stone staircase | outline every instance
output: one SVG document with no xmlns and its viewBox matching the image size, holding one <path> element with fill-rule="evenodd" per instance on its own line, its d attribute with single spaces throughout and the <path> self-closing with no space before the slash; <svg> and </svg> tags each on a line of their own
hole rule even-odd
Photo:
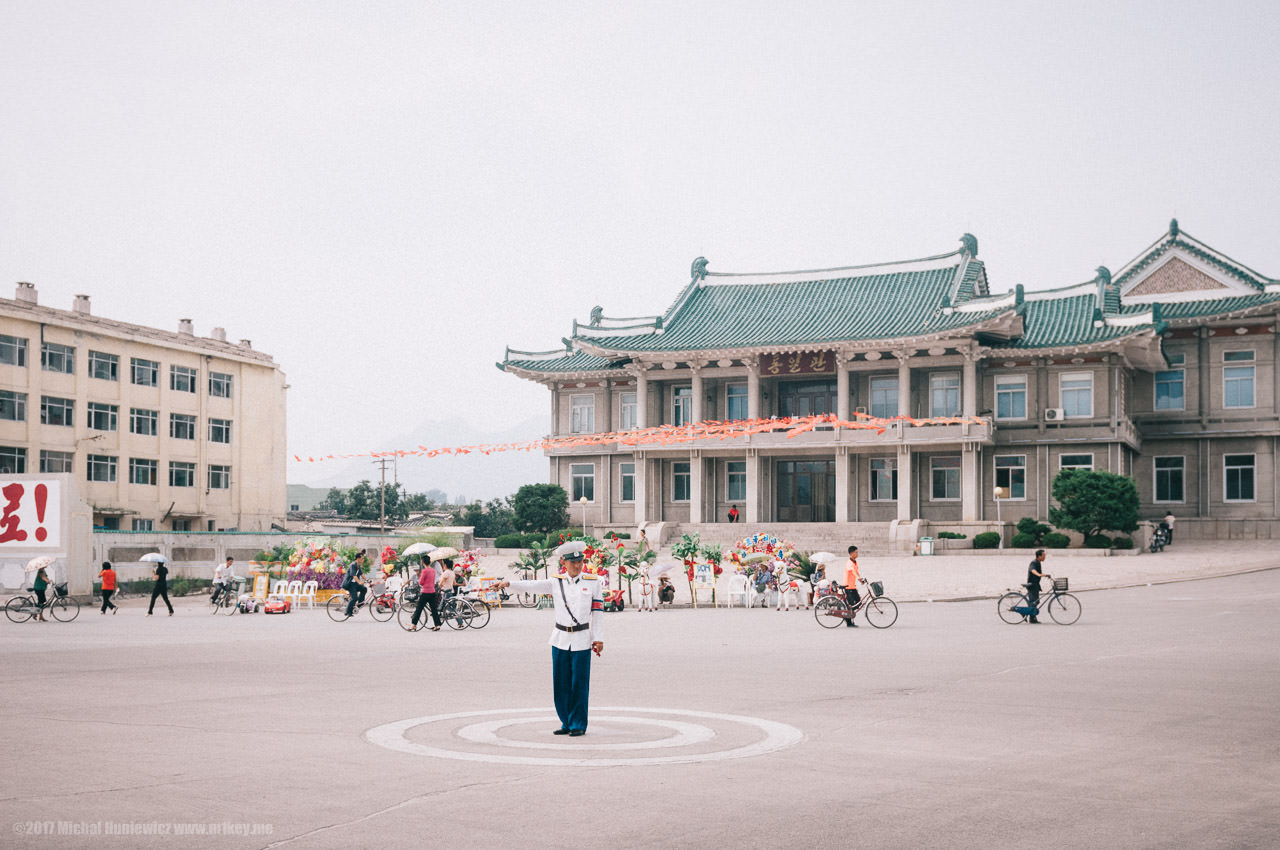
<svg viewBox="0 0 1280 850">
<path fill-rule="evenodd" d="M 723 523 L 670 523 L 663 526 L 660 550 L 664 555 L 669 554 L 670 547 L 685 534 L 698 534 L 702 545 L 713 543 L 727 549 L 743 538 L 757 533 L 770 535 L 789 541 L 803 552 L 826 551 L 844 555 L 849 545 L 857 545 L 861 556 L 890 555 L 890 523 L 739 523 L 730 524 Z"/>
</svg>

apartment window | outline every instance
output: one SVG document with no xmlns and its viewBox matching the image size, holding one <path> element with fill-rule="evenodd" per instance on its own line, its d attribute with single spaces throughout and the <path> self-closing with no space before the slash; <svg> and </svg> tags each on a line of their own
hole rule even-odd
<svg viewBox="0 0 1280 850">
<path fill-rule="evenodd" d="M 1250 502 L 1255 500 L 1255 455 L 1224 455 L 1225 500 L 1229 502 Z"/>
<path fill-rule="evenodd" d="M 158 411 L 133 408 L 130 413 L 130 433 L 146 436 L 158 436 Z"/>
<path fill-rule="evenodd" d="M 1251 408 L 1255 406 L 1255 367 L 1251 365 L 1231 365 L 1223 367 L 1223 408 Z M 1236 364 L 1247 362 L 1252 363 L 1255 353 L 1251 350 L 1245 351 L 1228 351 L 1223 354 L 1224 362 Z"/>
<path fill-rule="evenodd" d="M 230 489 L 230 481 L 231 467 L 226 465 L 210 465 L 208 468 L 208 490 L 225 490 Z"/>
<path fill-rule="evenodd" d="M 1154 502 L 1184 502 L 1184 482 L 1185 460 L 1183 456 L 1175 457 L 1154 457 Z"/>
<path fill-rule="evenodd" d="M 572 502 L 577 503 L 584 497 L 590 502 L 594 502 L 594 464 L 571 464 L 570 469 L 572 488 Z"/>
<path fill-rule="evenodd" d="M 110 381 L 118 381 L 119 356 L 90 350 L 88 358 L 88 372 L 90 377 Z"/>
<path fill-rule="evenodd" d="M 209 442 L 230 444 L 231 440 L 232 421 L 226 419 L 210 418 L 209 423 Z"/>
<path fill-rule="evenodd" d="M 936 501 L 951 500 L 958 500 L 960 496 L 960 485 L 961 459 L 956 457 L 931 458 L 932 494 L 932 500 Z"/>
<path fill-rule="evenodd" d="M 996 404 L 996 418 L 1014 420 L 1026 419 L 1027 401 L 1027 381 L 1025 375 L 1015 377 L 996 377 L 995 382 Z"/>
<path fill-rule="evenodd" d="M 73 426 L 74 412 L 74 400 L 54 397 L 42 396 L 41 405 L 41 423 L 45 425 L 64 426 L 69 427 Z"/>
<path fill-rule="evenodd" d="M 622 393 L 620 396 L 620 426 L 622 430 L 628 430 L 635 429 L 638 425 L 637 410 L 637 394 L 633 392 L 628 393 Z"/>
<path fill-rule="evenodd" d="M 0 420 L 17 421 L 26 421 L 27 394 L 5 390 L 0 390 Z"/>
<path fill-rule="evenodd" d="M 192 440 L 196 439 L 196 415 L 171 413 L 170 430 L 170 437 L 176 439 Z"/>
<path fill-rule="evenodd" d="M 621 493 L 620 501 L 625 502 L 635 502 L 635 463 L 620 463 Z"/>
<path fill-rule="evenodd" d="M 143 386 L 158 386 L 159 362 L 143 359 L 131 358 L 131 381 L 134 385 Z"/>
<path fill-rule="evenodd" d="M 730 421 L 744 420 L 748 418 L 749 405 L 748 400 L 748 386 L 744 384 L 732 384 L 727 387 L 726 419 Z"/>
<path fill-rule="evenodd" d="M 97 482 L 115 482 L 117 478 L 117 460 L 116 456 L 96 455 L 90 454 L 87 458 L 87 480 Z"/>
<path fill-rule="evenodd" d="M 195 393 L 196 391 L 198 373 L 196 369 L 171 364 L 171 377 L 170 386 L 172 391 Z"/>
<path fill-rule="evenodd" d="M 1155 372 L 1155 392 L 1154 405 L 1156 410 L 1183 410 L 1185 406 L 1184 386 L 1185 378 L 1183 369 L 1160 371 Z"/>
<path fill-rule="evenodd" d="M 191 523 L 190 519 L 173 519 L 171 522 L 172 530 L 176 532 L 189 532 L 191 529 Z"/>
<path fill-rule="evenodd" d="M 26 472 L 27 451 L 25 448 L 0 446 L 0 473 L 9 474 L 20 474 Z"/>
<path fill-rule="evenodd" d="M 154 531 L 154 519 L 144 519 L 134 518 L 131 522 L 131 530 L 137 532 L 149 532 Z"/>
<path fill-rule="evenodd" d="M 1072 469 L 1081 469 L 1089 471 L 1093 470 L 1093 454 L 1062 454 L 1059 459 L 1059 470 Z"/>
<path fill-rule="evenodd" d="M 88 426 L 91 430 L 108 431 L 116 431 L 118 426 L 118 406 L 91 402 L 87 404 Z"/>
<path fill-rule="evenodd" d="M 25 367 L 27 363 L 28 339 L 0 334 L 0 364 L 11 365 Z"/>
<path fill-rule="evenodd" d="M 673 411 L 672 424 L 676 426 L 689 425 L 692 421 L 692 386 L 682 386 L 674 388 L 673 399 Z"/>
<path fill-rule="evenodd" d="M 1021 500 L 1026 498 L 1026 456 L 1021 454 L 1016 456 L 996 456 L 994 460 L 995 478 L 995 486 L 1001 488 L 1004 494 L 1002 498 Z"/>
<path fill-rule="evenodd" d="M 40 473 L 73 473 L 74 457 L 73 452 L 66 452 L 46 450 L 40 450 Z"/>
<path fill-rule="evenodd" d="M 74 374 L 75 347 L 46 342 L 42 346 L 42 368 L 47 371 L 69 374 Z"/>
<path fill-rule="evenodd" d="M 870 460 L 870 501 L 892 501 L 897 499 L 897 476 L 896 461 L 892 459 L 874 458 Z"/>
<path fill-rule="evenodd" d="M 1063 373 L 1060 377 L 1060 390 L 1061 406 L 1064 411 L 1064 415 L 1069 418 L 1092 418 L 1093 373 L 1089 372 L 1081 373 Z"/>
<path fill-rule="evenodd" d="M 728 461 L 727 466 L 727 476 L 726 499 L 730 502 L 746 502 L 746 461 Z"/>
<path fill-rule="evenodd" d="M 190 462 L 169 461 L 169 486 L 177 488 L 195 487 L 195 463 Z"/>
<path fill-rule="evenodd" d="M 129 479 L 131 484 L 154 486 L 158 484 L 158 461 L 151 459 L 130 458 Z"/>
<path fill-rule="evenodd" d="M 576 395 L 571 397 L 571 434 L 585 434 L 594 433 L 594 415 L 595 397 L 591 395 Z"/>
<path fill-rule="evenodd" d="M 210 372 L 209 381 L 209 395 L 212 397 L 231 398 L 232 394 L 233 380 L 233 374 Z"/>
<path fill-rule="evenodd" d="M 672 462 L 672 501 L 677 502 L 688 502 L 691 497 L 691 462 Z"/>
<path fill-rule="evenodd" d="M 951 417 L 958 416 L 960 412 L 960 375 L 956 373 L 934 373 L 929 376 L 930 390 L 930 408 L 932 416 L 942 416 Z"/>
<path fill-rule="evenodd" d="M 872 377 L 870 381 L 871 416 L 879 418 L 891 418 L 898 415 L 898 377 Z"/>
</svg>

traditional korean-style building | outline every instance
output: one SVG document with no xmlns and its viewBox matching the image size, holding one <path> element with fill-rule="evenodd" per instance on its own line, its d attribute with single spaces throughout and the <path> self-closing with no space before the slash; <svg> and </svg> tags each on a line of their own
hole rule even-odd
<svg viewBox="0 0 1280 850">
<path fill-rule="evenodd" d="M 607 319 L 598 306 L 555 351 L 507 351 L 498 368 L 549 387 L 553 435 L 598 433 L 664 424 L 815 414 L 970 418 L 971 423 L 892 427 L 884 432 L 826 428 L 790 437 L 780 432 L 671 445 L 569 447 L 550 450 L 550 481 L 563 485 L 588 522 L 600 529 L 660 525 L 660 534 L 726 522 L 730 506 L 737 506 L 745 524 L 820 523 L 837 536 L 879 527 L 890 547 L 904 548 L 928 530 L 973 530 L 1025 516 L 1047 519 L 1052 479 L 1063 468 L 1106 470 L 1135 477 L 1147 519 L 1173 512 L 1184 537 L 1280 537 L 1276 468 L 1280 428 L 1280 281 L 1264 276 L 1183 232 L 1174 220 L 1164 235 L 1114 274 L 1102 266 L 1088 282 L 1051 290 L 992 292 L 975 237 L 965 234 L 957 251 L 916 260 L 810 271 L 748 274 L 713 272 L 702 257 L 694 262 L 690 281 L 661 316 Z"/>
</svg>

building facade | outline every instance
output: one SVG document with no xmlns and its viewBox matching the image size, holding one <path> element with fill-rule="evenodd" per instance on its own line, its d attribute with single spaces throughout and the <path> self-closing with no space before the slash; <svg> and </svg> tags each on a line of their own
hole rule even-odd
<svg viewBox="0 0 1280 850">
<path fill-rule="evenodd" d="M 71 311 L 40 306 L 34 285 L 19 282 L 14 300 L 0 299 L 0 470 L 4 473 L 72 473 L 97 528 L 144 531 L 266 531 L 283 526 L 286 513 L 286 378 L 269 355 L 254 350 L 248 340 L 230 344 L 221 328 L 208 338 L 196 337 L 189 319 L 174 333 L 93 316 L 88 296 L 77 296 Z"/>
<path fill-rule="evenodd" d="M 966 233 L 957 251 L 918 260 L 806 272 L 735 274 L 711 272 L 699 257 L 690 281 L 663 315 L 631 319 L 606 319 L 599 307 L 553 352 L 508 351 L 498 368 L 549 387 L 553 435 L 607 432 L 661 424 L 831 413 L 843 422 L 855 417 L 965 418 L 964 424 L 898 424 L 885 430 L 821 429 L 793 436 L 779 432 L 681 444 L 558 448 L 550 451 L 550 474 L 600 527 L 723 522 L 734 505 L 748 523 L 968 523 L 1029 516 L 1047 518 L 1052 480 L 1064 467 L 1104 470 L 1135 477 L 1148 519 L 1172 512 L 1205 535 L 1280 536 L 1275 462 L 1280 435 L 1280 282 L 1259 274 L 1184 233 L 1174 220 L 1165 235 L 1114 274 L 1103 266 L 1085 283 L 1047 291 L 991 293 L 975 239 Z"/>
</svg>

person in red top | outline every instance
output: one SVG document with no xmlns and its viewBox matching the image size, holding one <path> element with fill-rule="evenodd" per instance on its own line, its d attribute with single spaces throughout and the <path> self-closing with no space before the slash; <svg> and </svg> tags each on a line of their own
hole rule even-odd
<svg viewBox="0 0 1280 850">
<path fill-rule="evenodd" d="M 420 594 L 411 620 L 412 626 L 411 631 L 417 631 L 419 620 L 422 616 L 424 606 L 429 606 L 433 622 L 432 631 L 440 631 L 441 621 L 439 613 L 439 596 L 436 585 L 436 572 L 431 562 L 424 562 L 419 575 Z M 451 569 L 453 563 L 447 559 L 441 559 L 442 568 Z"/>
<path fill-rule="evenodd" d="M 111 602 L 111 598 L 117 587 L 117 576 L 110 562 L 104 561 L 98 577 L 101 583 L 102 601 L 101 613 L 105 614 L 108 608 L 112 609 L 113 616 L 118 610 L 118 606 Z"/>
<path fill-rule="evenodd" d="M 858 547 L 852 544 L 848 549 L 848 560 L 845 567 L 844 580 L 844 589 L 846 600 L 851 612 L 849 617 L 845 621 L 846 627 L 856 627 L 854 620 L 854 613 L 860 601 L 860 596 L 857 585 L 861 578 L 857 560 Z"/>
<path fill-rule="evenodd" d="M 728 512 L 728 518 L 730 523 L 736 523 L 739 517 L 739 512 L 736 506 L 731 506 Z"/>
</svg>

